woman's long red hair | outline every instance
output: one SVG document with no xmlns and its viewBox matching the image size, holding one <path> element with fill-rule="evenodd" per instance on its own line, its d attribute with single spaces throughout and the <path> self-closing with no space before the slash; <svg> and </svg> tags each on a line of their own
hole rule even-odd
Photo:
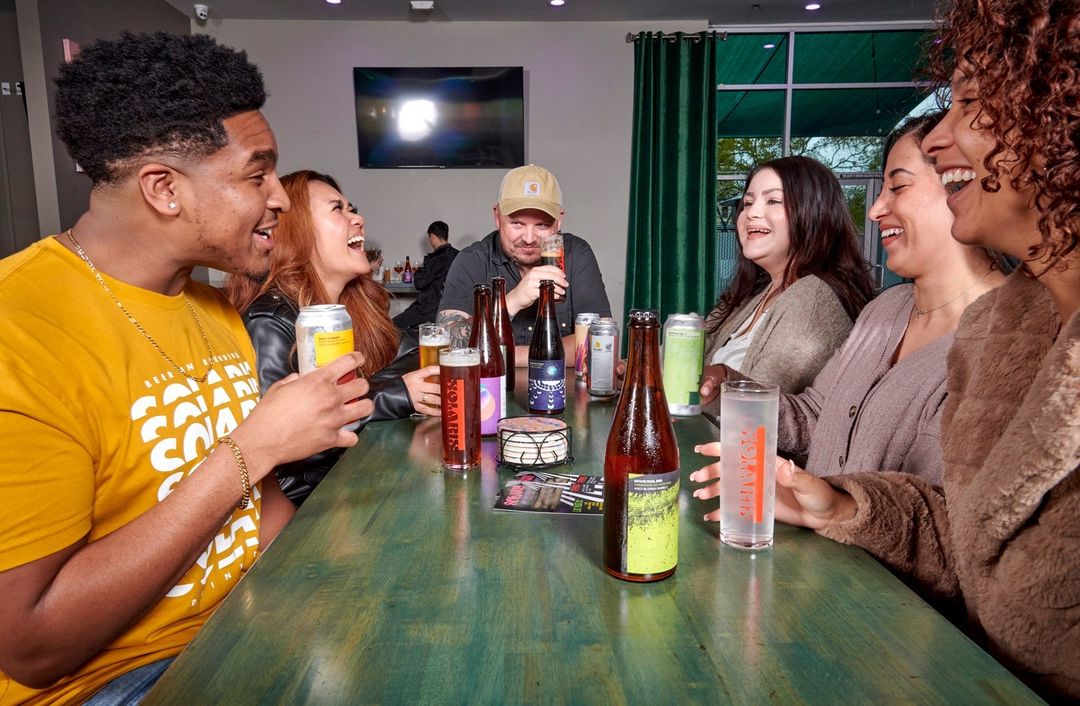
<svg viewBox="0 0 1080 706">
<path fill-rule="evenodd" d="M 387 365 L 396 355 L 400 333 L 389 317 L 389 292 L 369 276 L 359 276 L 346 286 L 337 302 L 332 303 L 310 259 L 315 247 L 315 227 L 309 200 L 309 184 L 314 181 L 322 182 L 340 191 L 338 184 L 332 177 L 309 170 L 301 170 L 284 176 L 281 181 L 293 207 L 281 216 L 275 232 L 269 274 L 261 283 L 241 275 L 231 274 L 225 280 L 225 292 L 238 311 L 243 312 L 260 296 L 271 290 L 277 290 L 300 307 L 317 304 L 339 303 L 345 305 L 353 323 L 356 350 L 362 353 L 365 359 L 361 372 L 371 374 Z"/>
</svg>

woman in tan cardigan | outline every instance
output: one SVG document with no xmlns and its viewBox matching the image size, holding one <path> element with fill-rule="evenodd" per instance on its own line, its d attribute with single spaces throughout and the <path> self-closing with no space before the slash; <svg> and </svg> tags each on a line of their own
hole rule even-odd
<svg viewBox="0 0 1080 706">
<path fill-rule="evenodd" d="M 961 320 L 949 358 L 948 396 L 942 422 L 945 485 L 940 489 L 905 474 L 865 474 L 818 479 L 783 462 L 777 469 L 777 519 L 810 527 L 838 541 L 861 545 L 932 598 L 963 602 L 972 635 L 1050 701 L 1080 701 L 1080 196 L 1080 5 L 1074 0 L 968 0 L 949 7 L 934 62 L 940 76 L 952 73 L 952 105 L 945 119 L 922 143 L 947 187 L 957 241 L 999 249 L 1024 263 L 1004 284 L 970 306 Z"/>
<path fill-rule="evenodd" d="M 856 235 L 839 182 L 828 168 L 811 158 L 795 156 L 763 162 L 749 173 L 736 222 L 739 251 L 734 279 L 706 320 L 705 376 L 725 364 L 753 378 L 777 383 L 784 392 L 798 392 L 805 388 L 847 336 L 856 317 L 873 293 L 873 286 L 859 251 Z"/>
</svg>

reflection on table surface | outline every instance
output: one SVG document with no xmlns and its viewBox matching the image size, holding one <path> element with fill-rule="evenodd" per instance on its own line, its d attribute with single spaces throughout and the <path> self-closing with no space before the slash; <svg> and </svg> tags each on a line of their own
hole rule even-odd
<svg viewBox="0 0 1080 706">
<path fill-rule="evenodd" d="M 805 530 L 779 525 L 773 550 L 749 554 L 720 545 L 717 525 L 702 521 L 707 505 L 692 498 L 686 475 L 702 465 L 692 446 L 709 437 L 711 426 L 700 417 L 675 421 L 684 473 L 680 504 L 680 564 L 673 578 L 653 584 L 631 584 L 606 576 L 601 567 L 602 517 L 492 511 L 496 496 L 513 472 L 495 464 L 495 439 L 485 440 L 482 467 L 466 474 L 442 470 L 440 421 L 429 417 L 372 424 L 160 682 L 145 703 L 740 703 L 1039 703 L 1030 691 L 860 549 L 835 544 Z M 573 427 L 574 473 L 602 475 L 604 447 L 617 400 L 590 400 L 571 373 L 566 421 Z M 523 414 L 524 384 L 518 383 L 510 413 Z"/>
</svg>

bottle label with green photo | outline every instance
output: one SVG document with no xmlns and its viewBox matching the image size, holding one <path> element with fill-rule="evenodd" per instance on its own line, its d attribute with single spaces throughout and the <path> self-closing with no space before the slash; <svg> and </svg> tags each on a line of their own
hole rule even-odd
<svg viewBox="0 0 1080 706">
<path fill-rule="evenodd" d="M 667 571 L 676 566 L 678 559 L 678 501 L 680 482 L 680 470 L 675 470 L 661 474 L 629 474 L 627 488 L 626 572 L 633 574 L 653 574 Z"/>
</svg>

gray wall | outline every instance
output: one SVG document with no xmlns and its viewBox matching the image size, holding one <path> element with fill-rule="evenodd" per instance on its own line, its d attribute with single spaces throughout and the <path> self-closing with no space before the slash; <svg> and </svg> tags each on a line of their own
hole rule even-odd
<svg viewBox="0 0 1080 706">
<path fill-rule="evenodd" d="M 9 95 L 0 95 L 0 258 L 9 255 L 32 243 L 38 236 L 38 225 L 26 101 L 25 96 L 15 85 L 25 81 L 19 49 L 18 27 L 14 0 L 0 0 L 0 81 L 9 86 Z"/>
<path fill-rule="evenodd" d="M 633 47 L 625 42 L 626 33 L 646 29 L 637 23 L 452 23 L 213 20 L 205 24 L 192 23 L 192 31 L 211 34 L 224 44 L 245 50 L 263 72 L 270 95 L 265 112 L 276 134 L 281 154 L 280 173 L 308 167 L 334 175 L 368 221 L 368 238 L 384 248 L 387 262 L 424 253 L 425 226 L 437 218 L 450 223 L 452 243 L 459 247 L 479 239 L 493 229 L 491 209 L 503 171 L 499 170 L 362 170 L 358 168 L 352 84 L 353 66 L 433 66 L 522 65 L 526 76 L 527 159 L 556 173 L 564 192 L 565 229 L 588 239 L 596 252 L 615 314 L 621 315 L 624 286 L 633 90 Z M 651 24 L 647 29 L 697 31 L 706 27 L 705 21 Z"/>
<path fill-rule="evenodd" d="M 69 38 L 85 47 L 97 39 L 116 38 L 122 31 L 147 32 L 160 30 L 178 34 L 190 34 L 190 19 L 162 0 L 16 0 L 24 69 L 27 79 L 35 174 L 41 229 L 47 233 L 57 232 L 71 226 L 88 207 L 90 182 L 86 175 L 76 172 L 74 163 L 55 136 L 54 121 L 54 81 L 63 58 L 62 39 Z"/>
</svg>

